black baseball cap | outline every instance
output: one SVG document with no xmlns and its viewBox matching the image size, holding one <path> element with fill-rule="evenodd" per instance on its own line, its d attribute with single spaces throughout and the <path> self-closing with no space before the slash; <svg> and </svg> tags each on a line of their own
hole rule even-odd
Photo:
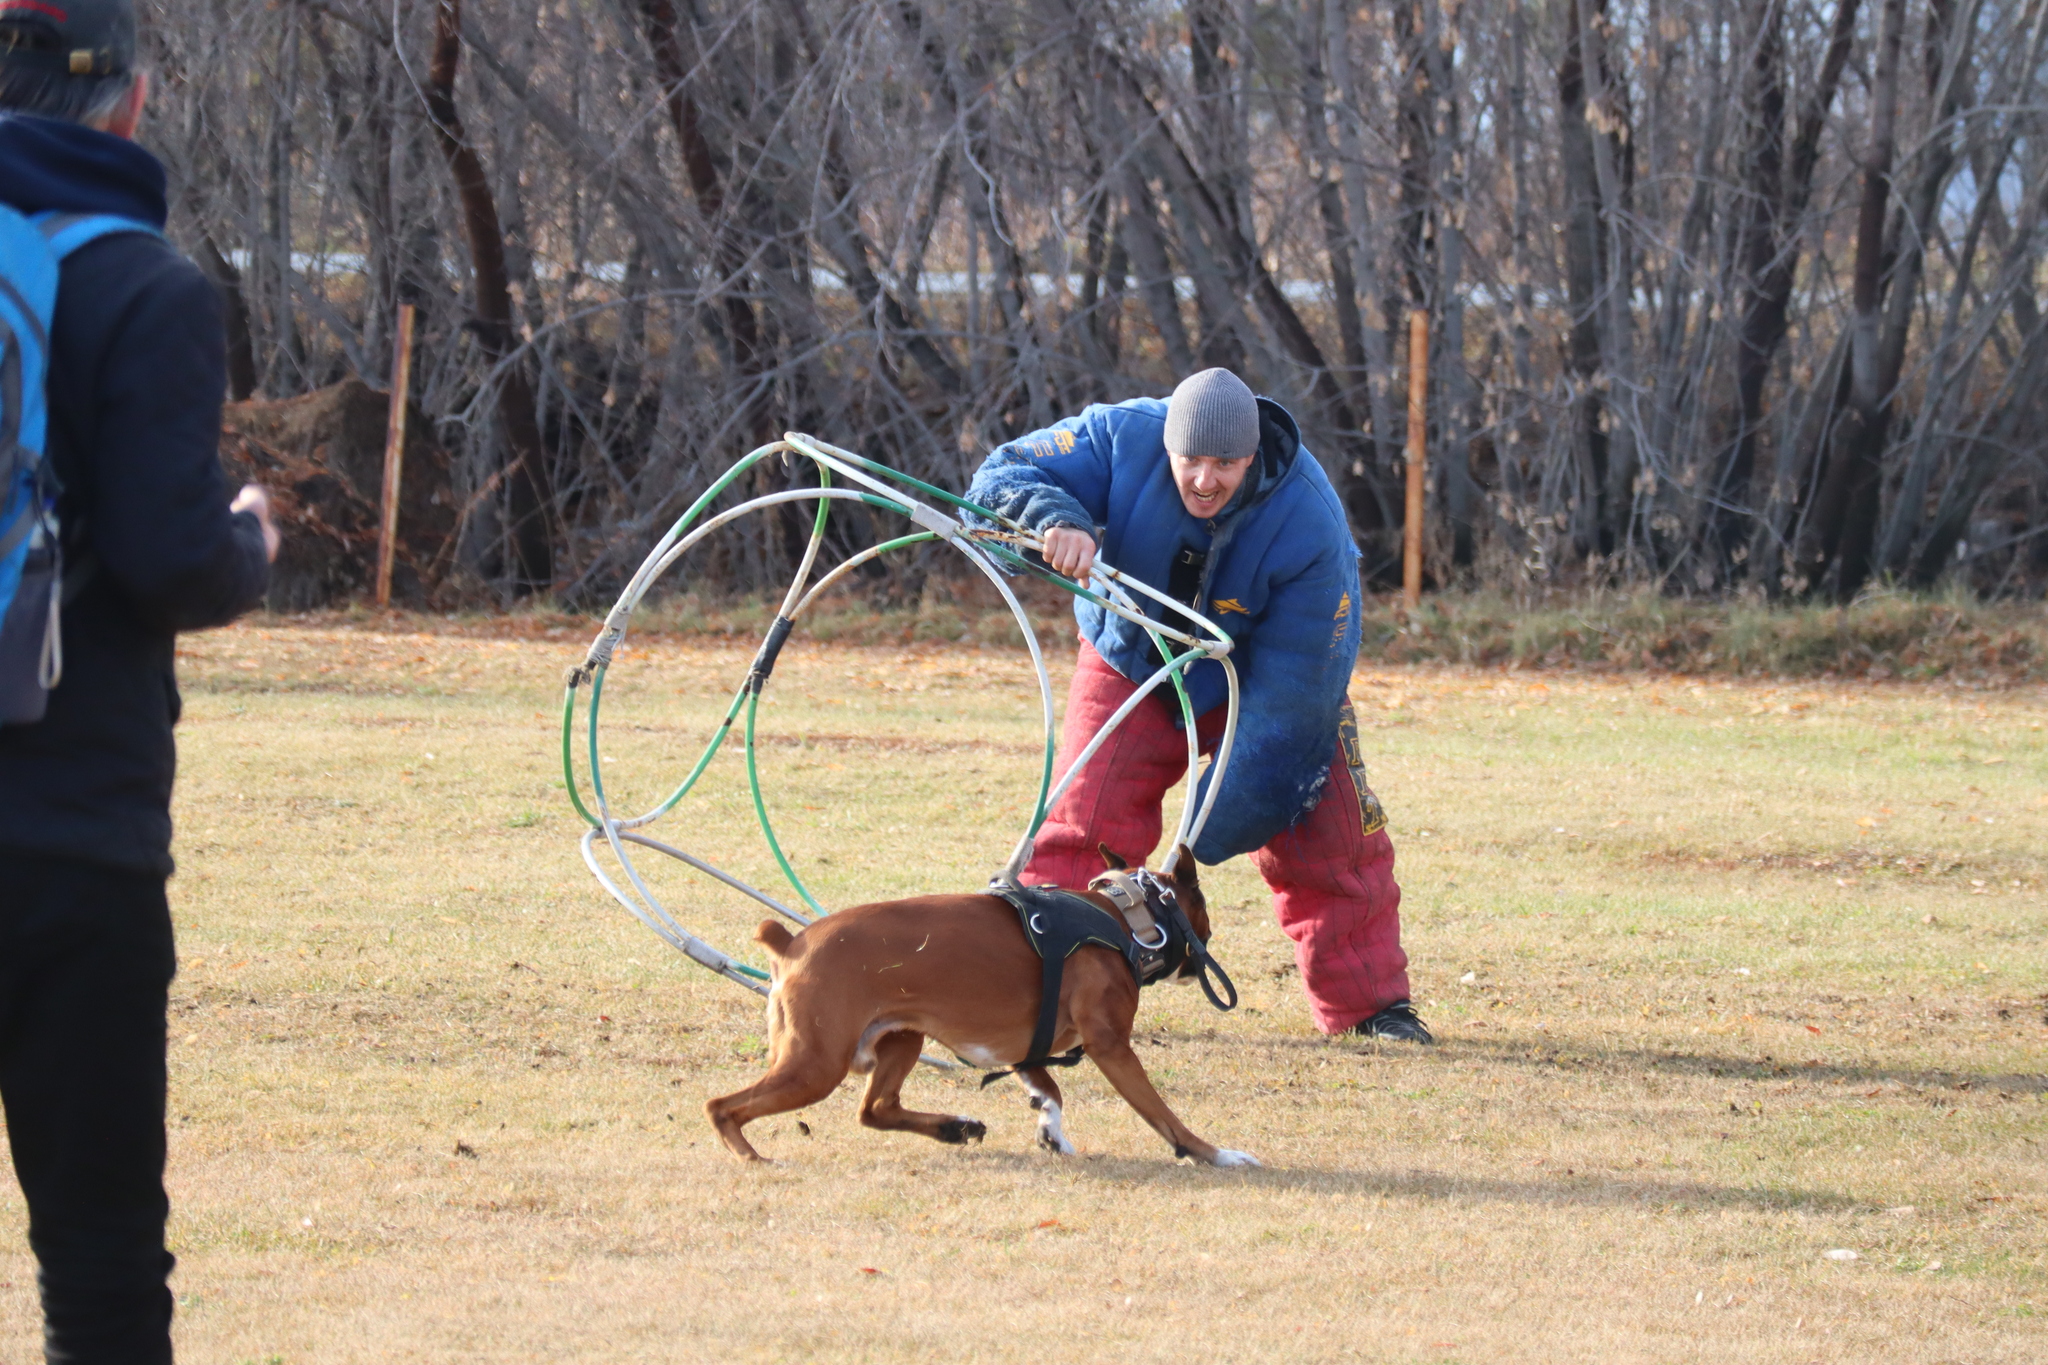
<svg viewBox="0 0 2048 1365">
<path fill-rule="evenodd" d="M 37 68 L 56 75 L 99 77 L 122 74 L 133 70 L 136 44 L 136 24 L 132 0 L 0 0 L 0 65 Z"/>
</svg>

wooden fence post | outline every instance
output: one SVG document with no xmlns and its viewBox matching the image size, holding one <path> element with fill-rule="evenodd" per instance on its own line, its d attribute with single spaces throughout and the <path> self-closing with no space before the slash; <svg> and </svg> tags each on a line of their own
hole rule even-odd
<svg viewBox="0 0 2048 1365">
<path fill-rule="evenodd" d="M 1409 380 L 1406 455 L 1406 498 L 1403 553 L 1404 608 L 1412 612 L 1419 606 L 1422 578 L 1425 487 L 1429 324 L 1427 312 L 1415 309 L 1410 316 L 1409 341 Z"/>
<path fill-rule="evenodd" d="M 388 608 L 396 545 L 408 403 L 412 347 L 416 307 L 409 302 L 400 307 L 392 377 L 383 470 L 375 595 L 377 608 Z"/>
</svg>

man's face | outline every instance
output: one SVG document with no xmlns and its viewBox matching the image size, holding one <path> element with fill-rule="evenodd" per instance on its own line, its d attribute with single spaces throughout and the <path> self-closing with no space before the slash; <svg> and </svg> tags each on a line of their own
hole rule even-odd
<svg viewBox="0 0 2048 1365">
<path fill-rule="evenodd" d="M 1251 464 L 1252 456 L 1233 459 L 1189 458 L 1169 452 L 1169 464 L 1178 490 L 1188 512 L 1196 518 L 1206 520 L 1214 517 L 1224 509 L 1243 482 Z"/>
</svg>

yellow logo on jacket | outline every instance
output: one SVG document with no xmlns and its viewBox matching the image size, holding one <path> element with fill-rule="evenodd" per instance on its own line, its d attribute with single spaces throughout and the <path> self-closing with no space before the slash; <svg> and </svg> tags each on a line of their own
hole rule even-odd
<svg viewBox="0 0 2048 1365">
<path fill-rule="evenodd" d="M 1234 612 L 1249 615 L 1248 609 L 1235 599 L 1212 599 L 1212 609 L 1219 614 L 1228 614 Z"/>
</svg>

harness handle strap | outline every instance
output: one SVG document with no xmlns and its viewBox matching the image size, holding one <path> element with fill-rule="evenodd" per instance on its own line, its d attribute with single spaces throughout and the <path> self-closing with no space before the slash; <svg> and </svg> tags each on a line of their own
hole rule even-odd
<svg viewBox="0 0 2048 1365">
<path fill-rule="evenodd" d="M 1240 1001 L 1234 984 L 1220 964 L 1207 950 L 1206 945 L 1195 933 L 1185 911 L 1171 891 L 1164 891 L 1163 905 L 1187 943 L 1188 959 L 1195 964 L 1196 977 L 1212 1006 L 1224 1012 L 1234 1009 Z M 1212 971 L 1223 989 L 1221 994 L 1210 981 Z"/>
<path fill-rule="evenodd" d="M 1197 959 L 1197 979 L 1210 1002 L 1217 1010 L 1227 1012 L 1238 1005 L 1238 994 L 1233 983 L 1219 963 L 1204 950 Z M 1228 1004 L 1211 984 L 1209 975 L 1212 971 L 1228 996 Z"/>
</svg>

